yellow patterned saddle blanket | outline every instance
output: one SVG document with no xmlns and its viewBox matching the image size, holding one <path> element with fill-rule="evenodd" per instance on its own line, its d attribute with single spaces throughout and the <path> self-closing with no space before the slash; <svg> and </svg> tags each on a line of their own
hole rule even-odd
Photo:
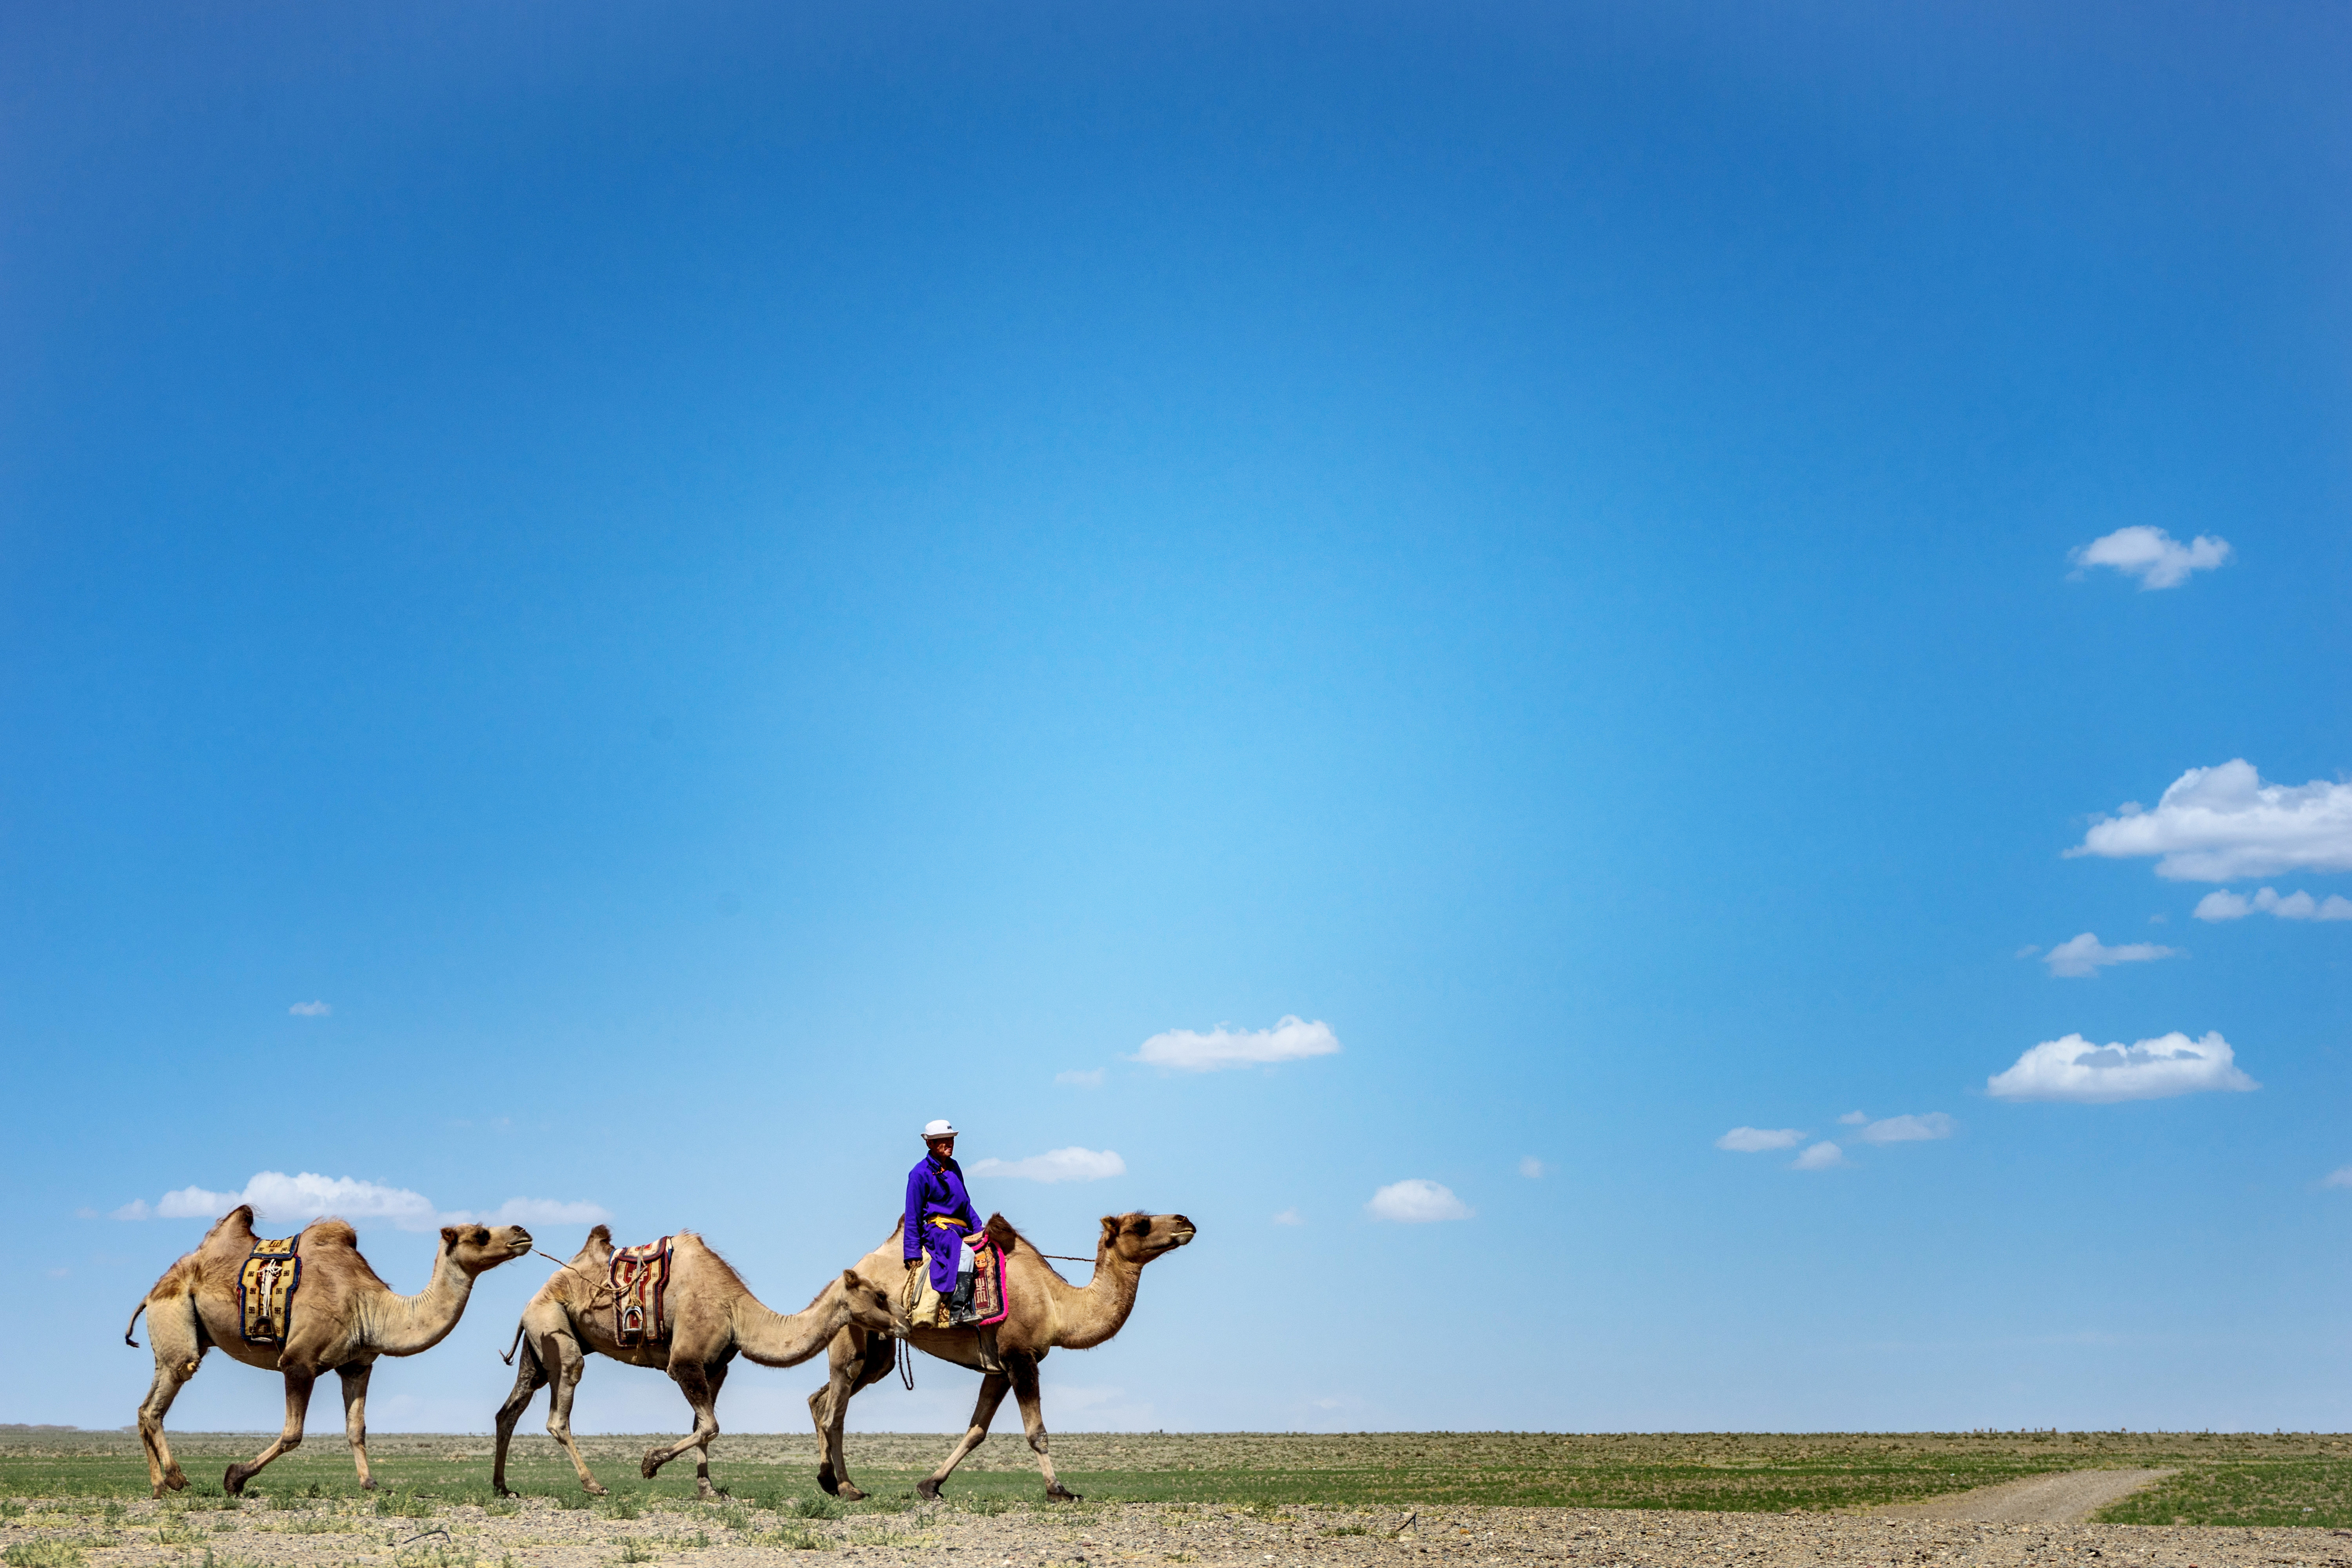
<svg viewBox="0 0 2352 1568">
<path fill-rule="evenodd" d="M 608 1279 L 614 1294 L 614 1337 L 624 1349 L 666 1342 L 668 1337 L 664 1316 L 663 1299 L 670 1269 L 673 1248 L 671 1237 L 665 1236 L 651 1243 L 615 1250 L 610 1262 Z"/>
<path fill-rule="evenodd" d="M 300 1278 L 301 1260 L 295 1251 L 299 1237 L 271 1240 L 257 1240 L 254 1249 L 240 1269 L 238 1289 L 242 1337 L 248 1343 L 275 1345 L 282 1348 L 287 1339 L 292 1304 Z"/>
</svg>

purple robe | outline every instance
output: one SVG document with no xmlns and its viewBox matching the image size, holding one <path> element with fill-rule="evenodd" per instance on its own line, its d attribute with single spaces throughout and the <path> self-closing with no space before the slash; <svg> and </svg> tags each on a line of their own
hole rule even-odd
<svg viewBox="0 0 2352 1568">
<path fill-rule="evenodd" d="M 969 1199 L 959 1165 L 951 1159 L 940 1161 L 927 1152 L 908 1174 L 903 1230 L 904 1259 L 911 1264 L 918 1257 L 928 1256 L 931 1287 L 944 1297 L 954 1292 L 963 1235 L 979 1230 L 979 1222 Z M 959 1226 L 931 1225 L 934 1215 L 961 1222 Z"/>
</svg>

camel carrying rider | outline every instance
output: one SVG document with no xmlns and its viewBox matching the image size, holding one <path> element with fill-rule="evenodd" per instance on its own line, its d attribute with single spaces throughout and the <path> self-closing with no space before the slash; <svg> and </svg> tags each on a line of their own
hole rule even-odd
<svg viewBox="0 0 2352 1568">
<path fill-rule="evenodd" d="M 961 1168 L 952 1156 L 958 1132 L 949 1121 L 936 1119 L 924 1127 L 922 1136 L 928 1152 L 908 1174 L 902 1242 L 908 1275 L 906 1292 L 910 1316 L 922 1300 L 924 1283 L 937 1295 L 936 1325 L 948 1327 L 948 1301 L 956 1292 L 961 1249 L 969 1246 L 983 1263 L 992 1245 L 971 1204 Z M 978 1329 L 980 1359 L 983 1372 L 1003 1372 L 993 1326 Z"/>
</svg>

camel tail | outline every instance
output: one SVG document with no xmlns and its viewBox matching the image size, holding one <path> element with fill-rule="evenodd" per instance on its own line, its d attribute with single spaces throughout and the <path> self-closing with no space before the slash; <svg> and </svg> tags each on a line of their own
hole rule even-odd
<svg viewBox="0 0 2352 1568">
<path fill-rule="evenodd" d="M 525 1330 L 525 1323 L 519 1321 L 514 1338 L 508 1352 L 502 1353 L 502 1361 L 508 1364 L 512 1365 L 515 1354 L 521 1342 Z"/>
<path fill-rule="evenodd" d="M 124 1338 L 126 1344 L 132 1348 L 140 1348 L 139 1343 L 132 1336 L 131 1332 L 140 1316 L 146 1309 L 146 1302 L 142 1300 L 132 1314 L 126 1327 Z"/>
</svg>

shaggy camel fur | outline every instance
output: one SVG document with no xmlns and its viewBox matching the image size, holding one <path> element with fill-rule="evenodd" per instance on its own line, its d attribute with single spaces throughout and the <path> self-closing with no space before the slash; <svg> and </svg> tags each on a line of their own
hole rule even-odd
<svg viewBox="0 0 2352 1568">
<path fill-rule="evenodd" d="M 826 1285 L 809 1307 L 797 1314 L 781 1315 L 759 1302 L 734 1269 L 693 1232 L 677 1232 L 663 1305 L 665 1342 L 624 1348 L 615 1339 L 608 1268 L 614 1252 L 608 1227 L 599 1225 L 572 1260 L 556 1271 L 528 1305 L 517 1331 L 521 1352 L 514 1387 L 497 1415 L 493 1486 L 501 1495 L 513 1495 L 503 1481 L 508 1447 L 516 1424 L 539 1387 L 552 1381 L 548 1430 L 564 1447 L 586 1492 L 604 1495 L 573 1441 L 569 1421 L 572 1397 L 584 1370 L 583 1348 L 632 1365 L 666 1368 L 687 1397 L 694 1415 L 694 1430 L 672 1447 L 650 1448 L 640 1466 L 646 1479 L 689 1449 L 698 1449 L 697 1478 L 700 1496 L 717 1496 L 709 1479 L 709 1444 L 719 1432 L 714 1408 L 731 1361 L 739 1353 L 761 1365 L 789 1366 L 813 1357 L 840 1332 L 853 1329 L 881 1334 L 903 1331 L 907 1319 L 891 1294 L 846 1271 Z"/>
<path fill-rule="evenodd" d="M 437 1344 L 459 1321 L 476 1276 L 531 1250 L 531 1237 L 521 1226 L 445 1226 L 431 1280 L 417 1296 L 395 1296 L 357 1250 L 355 1231 L 341 1219 L 322 1218 L 303 1228 L 298 1245 L 302 1270 L 283 1348 L 244 1341 L 237 1296 L 237 1278 L 256 1242 L 251 1206 L 240 1205 L 223 1218 L 151 1289 L 131 1321 L 146 1313 L 155 1363 L 154 1380 L 137 1417 L 155 1498 L 190 1484 L 165 1443 L 163 1422 L 181 1386 L 195 1374 L 204 1352 L 216 1344 L 236 1361 L 284 1374 L 287 1412 L 281 1435 L 250 1462 L 229 1465 L 223 1482 L 224 1492 L 236 1496 L 252 1475 L 300 1443 L 315 1378 L 332 1369 L 341 1378 L 348 1436 L 362 1487 L 373 1488 L 365 1446 L 364 1402 L 373 1365 L 380 1355 L 415 1355 Z"/>
<path fill-rule="evenodd" d="M 1072 1286 L 999 1215 L 991 1215 L 985 1229 L 1004 1253 L 1009 1314 L 995 1334 L 1003 1373 L 985 1373 L 968 1430 L 942 1464 L 916 1488 L 921 1498 L 933 1500 L 955 1468 L 982 1441 L 1008 1388 L 1015 1394 L 1030 1446 L 1038 1458 L 1049 1500 L 1077 1500 L 1055 1479 L 1042 1415 L 1036 1366 L 1051 1348 L 1088 1349 L 1118 1334 L 1133 1309 L 1140 1270 L 1150 1260 L 1192 1241 L 1196 1227 L 1182 1215 L 1104 1216 L 1092 1279 L 1084 1289 Z M 885 1339 L 853 1326 L 835 1336 L 829 1349 L 829 1382 L 808 1399 L 821 1447 L 818 1483 L 825 1491 L 853 1500 L 866 1496 L 847 1478 L 842 1445 L 846 1409 L 853 1394 L 889 1374 L 895 1348 Z M 916 1328 L 907 1336 L 916 1349 L 968 1369 L 982 1370 L 976 1329 Z M 901 1236 L 895 1227 L 889 1238 L 857 1265 L 855 1272 L 868 1280 L 898 1286 L 904 1279 Z"/>
</svg>

